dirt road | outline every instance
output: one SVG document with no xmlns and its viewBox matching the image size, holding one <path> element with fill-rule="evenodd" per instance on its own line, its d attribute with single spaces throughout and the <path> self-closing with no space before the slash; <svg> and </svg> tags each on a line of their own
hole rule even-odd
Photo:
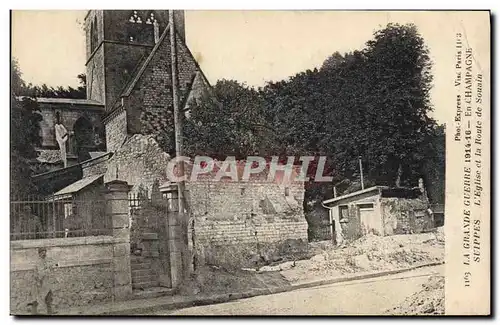
<svg viewBox="0 0 500 325">
<path fill-rule="evenodd" d="M 220 304 L 188 308 L 172 311 L 155 312 L 151 315 L 293 315 L 378 315 L 402 302 L 405 298 L 420 290 L 431 274 L 444 274 L 444 265 L 428 267 L 407 272 L 373 279 L 361 280 L 322 286 L 271 295 L 261 296 Z"/>
</svg>

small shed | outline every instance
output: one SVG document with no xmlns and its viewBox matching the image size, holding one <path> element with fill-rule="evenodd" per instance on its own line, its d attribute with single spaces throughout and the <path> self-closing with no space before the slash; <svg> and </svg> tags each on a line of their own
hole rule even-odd
<svg viewBox="0 0 500 325">
<path fill-rule="evenodd" d="M 334 227 L 336 240 L 339 244 L 344 240 L 353 240 L 369 233 L 382 236 L 424 232 L 434 227 L 434 223 L 428 200 L 423 189 L 419 187 L 413 188 L 375 186 L 323 201 L 323 206 L 329 209 L 330 219 Z"/>
<path fill-rule="evenodd" d="M 64 230 L 67 235 L 91 235 L 106 234 L 110 225 L 109 217 L 105 213 L 105 202 L 103 196 L 103 179 L 104 173 L 86 177 L 79 180 L 62 189 L 54 194 L 53 197 L 58 206 L 63 206 L 63 212 L 59 216 L 56 227 L 59 231 Z"/>
</svg>

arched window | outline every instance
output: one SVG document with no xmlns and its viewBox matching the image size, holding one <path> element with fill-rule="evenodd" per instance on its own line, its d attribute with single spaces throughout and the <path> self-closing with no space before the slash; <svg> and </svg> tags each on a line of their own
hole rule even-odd
<svg viewBox="0 0 500 325">
<path fill-rule="evenodd" d="M 95 15 L 93 22 L 91 23 L 90 38 L 91 52 L 92 52 L 96 49 L 98 41 L 97 28 L 97 18 Z"/>
<path fill-rule="evenodd" d="M 76 149 L 74 153 L 78 156 L 78 160 L 81 161 L 88 160 L 90 157 L 88 152 L 94 150 L 95 146 L 94 128 L 91 122 L 86 118 L 82 116 L 75 122 L 73 126 L 74 138 L 74 142 Z"/>
</svg>

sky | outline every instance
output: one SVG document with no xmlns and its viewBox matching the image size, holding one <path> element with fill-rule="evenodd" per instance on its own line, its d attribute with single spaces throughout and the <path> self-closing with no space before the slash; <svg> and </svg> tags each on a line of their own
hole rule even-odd
<svg viewBox="0 0 500 325">
<path fill-rule="evenodd" d="M 282 80 L 304 70 L 319 67 L 327 57 L 336 51 L 343 53 L 363 48 L 366 41 L 372 38 L 373 32 L 384 27 L 389 23 L 414 23 L 428 45 L 433 63 L 434 87 L 431 93 L 431 101 L 435 109 L 432 116 L 440 122 L 449 121 L 454 110 L 453 104 L 454 50 L 455 33 L 461 31 L 473 36 L 484 28 L 456 13 L 442 12 L 398 12 L 294 11 L 186 11 L 186 33 L 187 43 L 210 82 L 214 84 L 218 79 L 234 79 L 252 86 L 263 86 L 268 81 Z M 85 71 L 85 37 L 82 25 L 86 11 L 12 11 L 12 56 L 18 60 L 25 81 L 35 84 L 45 83 L 51 86 L 78 85 L 77 75 Z M 470 42 L 474 41 L 474 37 L 469 37 Z M 485 44 L 476 44 L 480 47 Z"/>
</svg>

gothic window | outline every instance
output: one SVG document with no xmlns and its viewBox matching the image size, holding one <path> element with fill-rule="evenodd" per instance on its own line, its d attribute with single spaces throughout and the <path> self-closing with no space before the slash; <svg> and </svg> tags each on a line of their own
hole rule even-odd
<svg viewBox="0 0 500 325">
<path fill-rule="evenodd" d="M 74 137 L 74 141 L 76 149 L 75 152 L 78 157 L 79 161 L 83 161 L 90 158 L 88 152 L 95 149 L 95 141 L 94 128 L 92 124 L 88 119 L 84 117 L 80 117 L 73 125 Z"/>
<path fill-rule="evenodd" d="M 153 24 L 157 22 L 157 21 L 154 16 L 154 12 L 153 14 L 152 12 L 146 21 L 146 24 Z"/>
<path fill-rule="evenodd" d="M 142 22 L 141 18 L 138 14 L 137 11 L 133 11 L 133 13 L 129 19 L 129 22 L 134 23 L 136 23 L 141 24 Z"/>
<path fill-rule="evenodd" d="M 154 42 L 159 38 L 158 33 L 158 24 L 156 19 L 154 13 L 150 13 L 150 17 L 146 16 L 144 20 L 140 17 L 141 13 L 137 11 L 133 11 L 131 15 L 128 20 L 127 33 L 127 40 L 130 42 L 142 43 L 146 43 L 150 44 Z"/>
<path fill-rule="evenodd" d="M 90 39 L 91 48 L 91 52 L 92 52 L 96 49 L 98 41 L 97 28 L 97 18 L 95 15 L 94 19 L 91 24 Z"/>
</svg>

